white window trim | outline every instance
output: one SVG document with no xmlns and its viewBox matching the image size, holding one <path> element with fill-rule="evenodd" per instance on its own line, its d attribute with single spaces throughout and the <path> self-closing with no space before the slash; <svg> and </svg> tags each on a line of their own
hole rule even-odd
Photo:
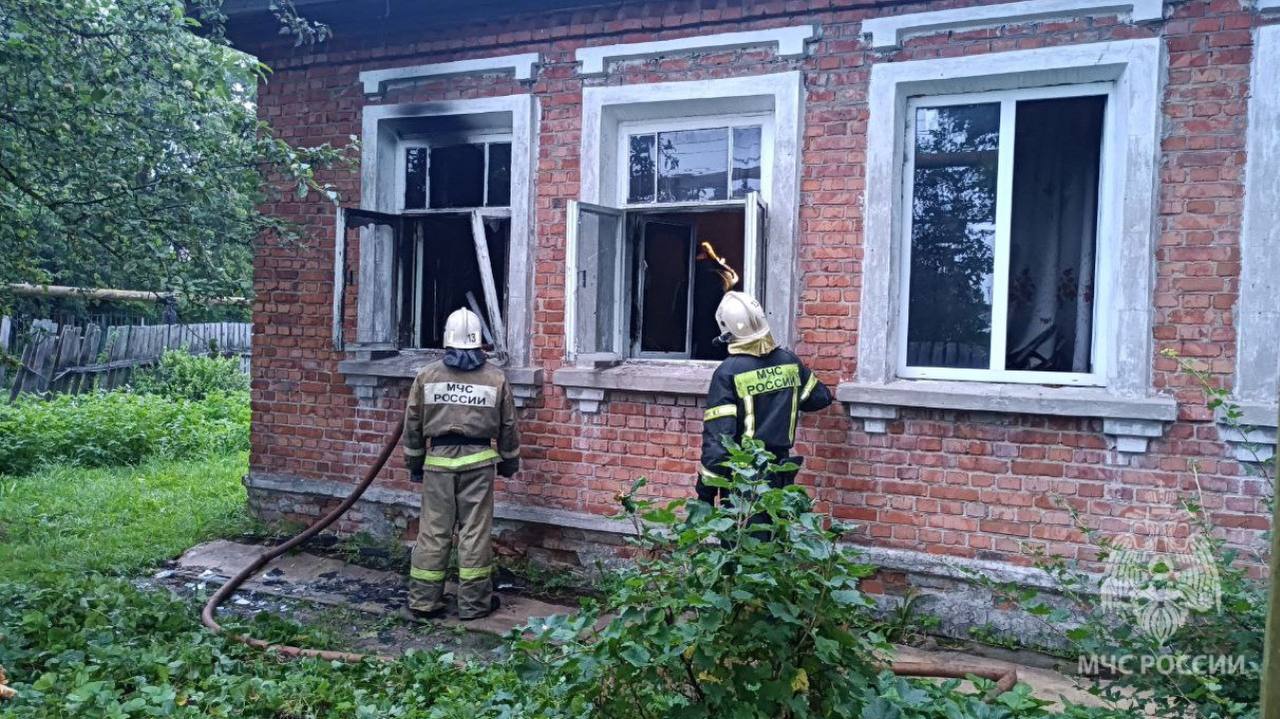
<svg viewBox="0 0 1280 719">
<path fill-rule="evenodd" d="M 819 38 L 818 27 L 814 25 L 795 26 L 736 32 L 697 35 L 666 40 L 616 44 L 578 48 L 575 52 L 575 60 L 580 62 L 580 75 L 601 75 L 606 73 L 608 61 L 653 57 L 675 53 L 701 51 L 706 52 L 753 46 L 777 45 L 777 56 L 785 58 L 806 56 L 808 49 L 808 43 Z"/>
<path fill-rule="evenodd" d="M 584 88 L 583 95 L 582 128 L 580 163 L 580 199 L 585 202 L 614 207 L 620 206 L 616 150 L 622 123 L 643 120 L 663 120 L 690 116 L 721 117 L 731 114 L 756 115 L 766 111 L 772 118 L 774 140 L 771 155 L 767 239 L 768 264 L 772 281 L 767 284 L 766 308 L 777 340 L 786 344 L 790 338 L 795 292 L 795 240 L 799 216 L 800 147 L 803 123 L 803 81 L 799 71 L 766 75 L 712 80 Z M 566 351 L 570 353 L 575 332 L 573 267 L 566 267 Z"/>
<path fill-rule="evenodd" d="M 862 33 L 871 35 L 871 46 L 876 49 L 888 49 L 896 47 L 908 37 L 953 30 L 969 30 L 1021 22 L 1112 14 L 1128 15 L 1132 22 L 1157 21 L 1163 19 L 1163 0 L 1024 0 L 1024 1 L 877 17 L 862 21 Z M 1263 3 L 1275 0 L 1258 0 Z"/>
<path fill-rule="evenodd" d="M 366 95 L 377 95 L 383 92 L 388 84 L 411 81 L 427 77 L 435 77 L 512 70 L 517 81 L 532 80 L 535 66 L 541 61 L 538 52 L 482 58 L 477 58 L 446 62 L 366 71 L 359 73 L 359 79 Z"/>
<path fill-rule="evenodd" d="M 700 116 L 749 115 L 765 112 L 771 115 L 774 131 L 765 247 L 770 275 L 764 292 L 766 311 L 776 339 L 786 345 L 792 336 L 797 282 L 796 244 L 799 221 L 801 144 L 804 118 L 804 89 L 802 73 L 790 72 L 713 80 L 583 88 L 579 199 L 585 203 L 617 207 L 617 170 L 615 152 L 620 125 L 624 122 Z M 566 247 L 564 340 L 567 364 L 556 372 L 553 381 L 562 386 L 581 412 L 597 412 L 607 392 L 620 390 L 685 395 L 705 394 L 714 363 L 696 360 L 633 360 L 608 369 L 574 366 L 573 348 L 576 344 L 575 289 L 572 245 Z"/>
<path fill-rule="evenodd" d="M 1238 327 L 1235 397 L 1242 409 L 1241 425 L 1273 429 L 1277 423 L 1277 394 L 1280 378 L 1280 206 L 1275 202 L 1280 193 L 1280 138 L 1274 130 L 1280 123 L 1280 87 L 1268 79 L 1280 61 L 1280 25 L 1268 25 L 1255 29 L 1246 142 L 1245 186 L 1241 240 L 1241 278 L 1237 313 Z M 1224 426 L 1224 437 L 1235 446 L 1235 456 L 1242 461 L 1265 460 L 1275 453 L 1275 431 L 1249 431 Z M 1280 0 L 1271 4 L 1280 10 Z"/>
<path fill-rule="evenodd" d="M 842 385 L 837 393 L 856 417 L 872 419 L 880 431 L 914 387 L 936 407 L 974 409 L 974 402 L 993 411 L 1051 414 L 1053 395 L 1071 396 L 1061 413 L 1094 417 L 1086 410 L 1089 396 L 1107 404 L 1106 416 L 1121 454 L 1145 450 L 1147 438 L 1159 435 L 1156 417 L 1168 422 L 1177 415 L 1173 399 L 1154 395 L 1152 380 L 1153 350 L 1152 327 L 1162 80 L 1164 73 L 1161 40 L 1155 38 L 1075 45 L 950 58 L 874 64 L 870 80 L 863 252 L 856 380 Z M 1108 110 L 1114 117 L 1114 142 L 1105 143 L 1103 164 L 1116 168 L 1101 195 L 1101 206 L 1109 208 L 1099 226 L 1099 246 L 1110 248 L 1109 297 L 1107 343 L 1112 349 L 1104 388 L 1029 387 L 1019 392 L 1002 383 L 910 380 L 897 377 L 898 308 L 900 251 L 903 128 L 908 97 L 1101 82 L 1115 83 Z M 1124 405 L 1140 426 L 1126 427 Z"/>
<path fill-rule="evenodd" d="M 537 153 L 538 110 L 536 98 L 531 93 L 498 97 L 451 101 L 365 106 L 362 117 L 361 172 L 361 208 L 382 212 L 397 213 L 403 203 L 403 158 L 400 138 L 390 122 L 418 118 L 510 113 L 512 150 L 510 218 L 511 228 L 508 255 L 506 333 L 512 367 L 524 367 L 529 361 L 533 283 L 534 175 Z M 356 352 L 396 349 L 395 283 L 384 280 L 393 255 L 390 234 L 371 227 L 360 230 L 359 292 L 357 298 L 357 342 L 347 346 Z M 503 208 L 479 208 L 484 213 L 504 213 Z"/>
<path fill-rule="evenodd" d="M 1001 142 L 997 175 L 997 196 L 1006 200 L 997 204 L 993 283 L 991 354 L 993 361 L 1005 355 L 1005 320 L 1007 313 L 1009 243 L 1008 230 L 1012 207 L 1009 201 L 1013 181 L 1014 133 L 1013 102 L 1024 100 L 1106 95 L 1111 106 L 1114 87 L 1113 83 L 1088 83 L 1077 85 L 1067 85 L 909 98 L 905 109 L 902 198 L 901 202 L 903 238 L 898 247 L 900 272 L 897 321 L 905 328 L 908 320 L 910 259 L 909 229 L 912 221 L 913 191 L 912 175 L 914 148 L 914 112 L 916 108 L 1002 102 Z M 907 365 L 908 344 L 906 331 L 898 332 L 897 376 L 906 379 L 926 379 L 1090 386 L 1105 385 L 1107 359 L 1108 315 L 1101 308 L 1108 307 L 1110 283 L 1099 281 L 1107 276 L 1110 253 L 1102 245 L 1103 238 L 1099 235 L 1095 253 L 1095 295 L 1091 342 L 1092 371 L 1087 373 L 1025 371 L 915 366 Z M 1113 180 L 1113 164 L 1106 161 L 1108 138 L 1114 130 L 1112 113 L 1108 111 L 1103 122 L 1101 162 L 1098 183 L 1100 196 Z M 1103 224 L 1107 209 L 1099 203 L 1098 225 Z"/>
</svg>

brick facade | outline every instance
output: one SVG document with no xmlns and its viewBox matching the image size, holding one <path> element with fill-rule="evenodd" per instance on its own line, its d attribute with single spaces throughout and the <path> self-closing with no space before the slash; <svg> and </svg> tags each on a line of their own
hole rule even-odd
<svg viewBox="0 0 1280 719">
<path fill-rule="evenodd" d="M 1139 518 L 1169 510 L 1178 493 L 1202 491 L 1201 501 L 1231 543 L 1254 550 L 1267 526 L 1267 482 L 1233 457 L 1196 382 L 1157 352 L 1168 348 L 1202 363 L 1216 381 L 1230 388 L 1235 364 L 1233 312 L 1240 287 L 1240 233 L 1252 28 L 1266 21 L 1239 0 L 1167 1 L 1164 21 L 1138 24 L 1107 15 L 923 35 L 890 52 L 871 49 L 859 22 L 878 15 L 940 9 L 962 3 L 677 0 L 493 18 L 466 24 L 405 29 L 390 21 L 377 35 L 348 35 L 337 25 L 335 39 L 309 52 L 278 45 L 253 49 L 275 71 L 260 93 L 260 112 L 289 142 L 343 144 L 360 133 L 360 112 L 366 102 L 391 103 L 534 93 L 540 105 L 530 365 L 544 369 L 541 395 L 522 410 L 523 471 L 499 486 L 499 502 L 601 515 L 615 511 L 614 496 L 643 474 L 654 492 L 667 497 L 689 496 L 699 452 L 702 406 L 700 397 L 612 392 L 597 414 L 582 414 L 551 379 L 564 360 L 565 207 L 578 194 L 581 93 L 583 86 L 723 78 L 800 69 L 805 89 L 795 349 L 829 385 L 852 378 L 857 356 L 868 80 L 872 64 L 1134 38 L 1161 37 L 1167 54 L 1154 290 L 1155 392 L 1177 397 L 1178 419 L 1127 464 L 1117 463 L 1098 419 L 905 409 L 884 434 L 869 434 L 838 405 L 802 419 L 797 450 L 808 458 L 802 478 L 825 511 L 858 525 L 867 545 L 1022 564 L 1031 548 L 1087 560 L 1094 552 L 1059 499 L 1104 532 L 1125 531 Z M 266 209 L 306 225 L 312 240 L 306 247 L 261 246 L 255 260 L 252 476 L 354 483 L 399 415 L 407 382 L 386 380 L 370 400 L 359 400 L 336 364 L 347 356 L 330 345 L 333 206 L 313 195 L 301 201 L 289 196 Z M 822 35 L 805 58 L 779 59 L 771 49 L 750 48 L 613 63 L 604 77 L 579 77 L 573 55 L 576 47 L 801 24 L 818 24 Z M 366 100 L 356 76 L 363 70 L 527 52 L 541 52 L 542 62 L 531 84 L 500 74 L 456 76 L 391 88 L 382 98 Z M 253 502 L 263 516 L 306 516 L 333 498 L 254 490 Z M 359 176 L 355 169 L 328 174 L 346 199 L 360 197 Z M 378 486 L 412 492 L 398 456 Z M 355 291 L 347 300 L 349 336 L 354 336 Z M 344 530 L 373 527 L 355 514 Z"/>
</svg>

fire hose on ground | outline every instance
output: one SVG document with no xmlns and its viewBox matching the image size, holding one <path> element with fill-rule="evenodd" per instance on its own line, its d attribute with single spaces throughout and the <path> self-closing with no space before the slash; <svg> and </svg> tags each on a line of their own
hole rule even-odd
<svg viewBox="0 0 1280 719">
<path fill-rule="evenodd" d="M 339 505 L 295 536 L 267 550 L 220 587 L 208 600 L 201 613 L 201 622 L 215 634 L 227 633 L 215 618 L 217 608 L 245 582 L 263 569 L 272 561 L 308 541 L 333 523 L 354 505 L 376 478 L 399 444 L 403 430 L 403 423 L 396 423 L 375 460 L 352 491 Z M 1011 689 L 1017 681 L 1016 671 L 1011 668 L 999 668 L 920 661 L 895 661 L 887 666 L 896 675 L 907 676 L 963 679 L 971 675 L 995 681 L 994 695 Z M 227 634 L 233 639 L 244 644 L 286 657 L 307 657 L 330 661 L 357 662 L 367 659 L 394 661 L 396 656 L 306 648 L 269 642 L 243 634 Z"/>
</svg>

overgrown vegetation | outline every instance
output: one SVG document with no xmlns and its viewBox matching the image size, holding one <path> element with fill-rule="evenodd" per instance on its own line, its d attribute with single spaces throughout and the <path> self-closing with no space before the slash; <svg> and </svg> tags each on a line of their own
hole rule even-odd
<svg viewBox="0 0 1280 719">
<path fill-rule="evenodd" d="M 69 465 L 52 466 L 22 478 L 0 477 L 0 580 L 29 581 L 38 575 L 78 577 L 91 572 L 126 574 L 143 570 L 176 555 L 200 541 L 235 532 L 245 523 L 245 492 L 240 482 L 248 461 L 243 452 L 197 461 L 153 461 L 134 467 L 89 470 Z"/>
<path fill-rule="evenodd" d="M 211 457 L 248 448 L 250 412 L 247 392 L 211 393 L 199 401 L 121 391 L 77 395 L 59 395 L 51 399 L 23 398 L 11 405 L 0 405 L 0 476 L 28 474 L 42 466 L 65 463 L 78 469 L 132 465 L 154 458 L 190 458 Z"/>
<path fill-rule="evenodd" d="M 206 356 L 192 355 L 183 351 L 169 350 L 164 353 L 156 365 L 136 373 L 130 382 L 137 393 L 154 394 L 175 399 L 202 400 L 212 394 L 221 393 L 247 392 L 249 388 L 249 376 L 240 369 L 240 360 L 234 357 Z"/>
<path fill-rule="evenodd" d="M 799 489 L 769 489 L 762 480 L 770 459 L 757 444 L 734 450 L 736 504 L 726 507 L 689 506 L 684 519 L 681 501 L 660 507 L 629 496 L 623 499 L 629 517 L 645 522 L 640 542 L 645 555 L 608 596 L 579 615 L 535 623 L 513 638 L 514 656 L 491 664 L 458 665 L 452 656 L 414 652 L 395 662 L 346 665 L 312 661 L 284 662 L 202 631 L 194 605 L 122 580 L 88 573 L 92 546 L 124 546 L 126 528 L 141 525 L 143 514 L 100 499 L 101 509 L 70 521 L 96 525 L 92 532 L 71 532 L 62 546 L 48 544 L 62 530 L 56 523 L 27 535 L 22 545 L 83 557 L 18 583 L 0 575 L 0 663 L 7 667 L 19 697 L 7 706 L 8 715 L 25 719 L 68 716 L 319 717 L 537 718 L 778 717 L 826 716 L 865 719 L 1027 719 L 1051 715 L 1025 685 L 985 702 L 992 685 L 901 679 L 879 668 L 885 643 L 875 632 L 856 582 L 868 569 L 835 543 L 841 530 L 828 528 Z M 66 479 L 52 475 L 37 485 L 28 478 L 8 486 L 31 495 L 8 495 L 4 509 L 34 518 L 75 514 L 29 503 L 30 498 Z M 273 619 L 253 628 L 279 640 L 315 645 L 316 634 Z M 208 505 L 155 497 L 156 501 L 209 526 L 219 514 Z M 157 543 L 105 566 L 121 571 L 174 552 Z M 607 610 L 617 613 L 594 638 L 592 628 Z M 763 511 L 770 522 L 749 528 L 746 520 Z M 121 497 L 137 490 L 115 477 Z M 188 475 L 186 493 L 206 478 Z M 753 532 L 771 532 L 778 541 L 767 542 Z M 1094 714 L 1072 707 L 1071 717 Z M 197 541 L 198 531 L 175 543 Z"/>
<path fill-rule="evenodd" d="M 298 147 L 281 140 L 256 116 L 255 87 L 268 68 L 222 42 L 220 0 L 199 0 L 189 5 L 170 0 L 28 0 L 5 4 L 0 16 L 0 195 L 0 255 L 0 306 L 7 304 L 4 289 L 10 281 L 175 291 L 186 297 L 249 294 L 252 242 L 263 237 L 294 238 L 294 226 L 259 211 L 273 196 L 268 178 L 303 197 L 310 191 L 333 193 L 316 172 L 343 160 L 344 153 L 328 146 Z M 283 28 L 307 41 L 322 41 L 329 33 L 297 17 L 288 3 L 275 3 Z"/>
</svg>

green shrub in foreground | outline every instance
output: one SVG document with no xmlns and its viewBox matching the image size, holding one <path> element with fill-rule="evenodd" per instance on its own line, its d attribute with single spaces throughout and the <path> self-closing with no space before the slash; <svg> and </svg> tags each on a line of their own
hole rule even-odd
<svg viewBox="0 0 1280 719">
<path fill-rule="evenodd" d="M 211 394 L 240 392 L 249 390 L 249 376 L 240 370 L 240 360 L 234 357 L 196 356 L 180 351 L 166 351 L 155 366 L 134 373 L 131 383 L 137 393 L 156 394 L 177 399 L 201 400 Z"/>
<path fill-rule="evenodd" d="M 48 463 L 69 463 L 87 467 L 130 465 L 152 457 L 181 458 L 219 454 L 248 448 L 250 411 L 247 392 L 215 393 L 197 401 L 118 391 L 75 396 L 60 395 L 51 399 L 25 398 L 12 405 L 0 405 L 0 474 L 22 475 Z"/>
<path fill-rule="evenodd" d="M 634 497 L 643 480 L 622 501 L 636 525 L 640 555 L 606 603 L 590 603 L 579 615 L 536 620 L 514 637 L 521 675 L 550 689 L 550 703 L 537 705 L 544 715 L 633 719 L 717 718 L 750 719 L 841 717 L 852 719 L 1018 719 L 1052 715 L 1024 684 L 987 702 L 983 697 L 995 684 L 975 679 L 976 690 L 961 691 L 961 683 L 902 679 L 882 668 L 893 649 L 878 631 L 858 582 L 874 570 L 838 541 L 848 527 L 828 524 L 828 518 L 813 511 L 810 498 L 801 487 L 771 488 L 765 479 L 778 468 L 760 442 L 748 439 L 741 447 L 727 441 L 733 481 L 707 481 L 732 492 L 736 500 L 717 507 L 681 500 L 661 505 Z M 1071 708 L 1070 716 L 1088 716 L 1090 710 Z M 763 514 L 767 522 L 751 524 Z"/>
</svg>

